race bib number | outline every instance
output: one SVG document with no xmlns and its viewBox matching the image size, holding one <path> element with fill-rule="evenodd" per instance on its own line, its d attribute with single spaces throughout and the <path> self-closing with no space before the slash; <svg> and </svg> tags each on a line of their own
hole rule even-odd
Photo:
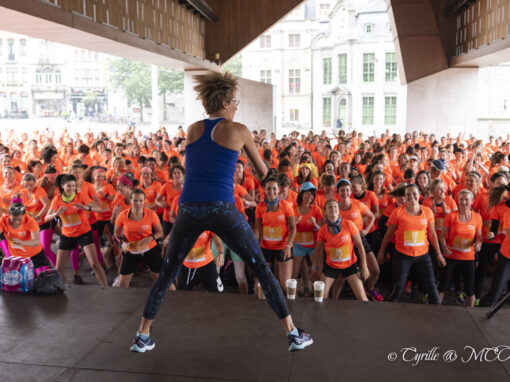
<svg viewBox="0 0 510 382">
<path fill-rule="evenodd" d="M 134 254 L 142 254 L 148 251 L 149 249 L 148 244 L 142 245 L 141 246 L 139 242 L 135 242 L 134 241 L 126 243 L 128 245 L 127 246 L 126 250 L 131 253 Z"/>
<path fill-rule="evenodd" d="M 424 246 L 425 244 L 425 231 L 404 231 L 404 246 L 416 247 L 417 246 Z"/>
<path fill-rule="evenodd" d="M 281 227 L 272 227 L 264 226 L 263 229 L 263 240 L 268 241 L 273 241 L 277 242 L 282 240 L 282 231 Z"/>
<path fill-rule="evenodd" d="M 328 253 L 331 261 L 334 262 L 346 262 L 351 260 L 351 251 L 350 247 L 346 246 L 343 246 L 339 248 L 328 248 Z"/>
<path fill-rule="evenodd" d="M 74 213 L 72 214 L 66 215 L 62 215 L 60 216 L 62 221 L 63 227 L 71 227 L 80 225 L 82 223 L 80 217 L 78 213 Z"/>
<path fill-rule="evenodd" d="M 296 235 L 294 240 L 297 244 L 302 245 L 313 245 L 314 243 L 314 239 L 313 232 L 296 232 Z"/>
<path fill-rule="evenodd" d="M 185 260 L 186 262 L 195 263 L 202 262 L 206 260 L 206 258 L 205 247 L 196 247 L 191 250 L 188 254 Z"/>
<path fill-rule="evenodd" d="M 453 249 L 459 252 L 470 252 L 472 248 L 474 240 L 471 238 L 463 238 L 455 236 L 453 241 L 452 246 Z"/>
</svg>

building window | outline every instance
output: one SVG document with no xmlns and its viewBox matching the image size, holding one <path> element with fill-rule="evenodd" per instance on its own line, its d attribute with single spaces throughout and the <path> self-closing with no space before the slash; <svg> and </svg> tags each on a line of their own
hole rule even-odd
<svg viewBox="0 0 510 382">
<path fill-rule="evenodd" d="M 298 69 L 293 69 L 289 70 L 289 93 L 292 94 L 299 94 L 300 92 L 300 70 Z"/>
<path fill-rule="evenodd" d="M 374 97 L 363 97 L 362 121 L 363 126 L 364 125 L 373 125 L 374 123 Z"/>
<path fill-rule="evenodd" d="M 260 82 L 271 84 L 272 79 L 271 78 L 272 74 L 271 70 L 261 70 L 260 73 Z"/>
<path fill-rule="evenodd" d="M 289 34 L 289 47 L 300 47 L 300 34 Z"/>
<path fill-rule="evenodd" d="M 397 68 L 396 55 L 393 51 L 392 53 L 388 52 L 387 54 L 386 52 L 385 73 L 385 80 L 388 81 L 393 81 L 396 79 L 397 75 Z"/>
<path fill-rule="evenodd" d="M 21 70 L 22 75 L 21 73 L 22 80 L 21 78 L 22 83 L 27 83 L 28 81 L 28 72 L 26 67 L 24 67 Z"/>
<path fill-rule="evenodd" d="M 36 83 L 42 83 L 42 72 L 39 68 L 37 71 L 36 69 Z"/>
<path fill-rule="evenodd" d="M 61 72 L 60 70 L 56 70 L 55 73 L 55 83 L 57 84 L 61 84 L 62 79 L 61 76 Z"/>
<path fill-rule="evenodd" d="M 20 39 L 20 54 L 21 56 L 25 56 L 26 54 L 26 39 Z"/>
<path fill-rule="evenodd" d="M 323 98 L 323 125 L 328 126 L 332 125 L 331 124 L 331 99 L 330 97 L 327 97 Z"/>
<path fill-rule="evenodd" d="M 26 93 L 21 93 L 20 103 L 20 107 L 22 112 L 28 112 L 29 107 L 28 102 L 28 94 Z"/>
<path fill-rule="evenodd" d="M 347 114 L 347 103 L 345 98 L 342 98 L 339 103 L 339 119 L 341 123 L 341 127 L 345 127 L 346 126 Z"/>
<path fill-rule="evenodd" d="M 8 39 L 8 60 L 12 61 L 15 60 L 14 49 L 14 40 L 12 39 Z"/>
<path fill-rule="evenodd" d="M 347 54 L 339 54 L 338 57 L 339 78 L 339 84 L 346 84 L 347 82 Z"/>
<path fill-rule="evenodd" d="M 327 18 L 329 13 L 330 5 L 329 3 L 323 3 L 319 5 L 319 17 L 322 18 Z"/>
<path fill-rule="evenodd" d="M 385 97 L 385 125 L 396 125 L 397 111 L 397 97 L 393 96 L 391 97 Z"/>
<path fill-rule="evenodd" d="M 332 82 L 332 59 L 330 58 L 324 58 L 323 61 L 323 84 L 331 84 Z"/>
<path fill-rule="evenodd" d="M 10 95 L 10 101 L 11 105 L 10 110 L 11 108 L 11 113 L 17 113 L 18 111 L 17 95 L 15 92 L 11 92 Z"/>
<path fill-rule="evenodd" d="M 299 109 L 290 109 L 290 121 L 298 121 L 299 119 Z"/>
<path fill-rule="evenodd" d="M 46 69 L 44 72 L 45 76 L 45 83 L 48 84 L 52 83 L 52 73 L 50 69 Z"/>
<path fill-rule="evenodd" d="M 366 82 L 374 82 L 374 53 L 367 53 L 363 54 L 363 81 Z"/>
<path fill-rule="evenodd" d="M 364 30 L 366 34 L 372 34 L 374 30 L 374 25 L 369 23 L 370 24 L 365 24 L 364 26 Z"/>
<path fill-rule="evenodd" d="M 271 48 L 271 35 L 262 35 L 260 38 L 260 48 Z"/>
<path fill-rule="evenodd" d="M 7 71 L 7 83 L 10 84 L 14 84 L 18 82 L 18 69 L 16 68 L 9 68 L 8 66 Z"/>
</svg>

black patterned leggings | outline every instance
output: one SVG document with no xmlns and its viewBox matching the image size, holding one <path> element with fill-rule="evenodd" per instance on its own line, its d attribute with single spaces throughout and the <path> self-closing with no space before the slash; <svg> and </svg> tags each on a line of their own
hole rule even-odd
<svg viewBox="0 0 510 382">
<path fill-rule="evenodd" d="M 180 204 L 177 216 L 171 232 L 171 236 L 164 261 L 158 278 L 153 285 L 150 291 L 143 315 L 144 318 L 152 320 L 159 309 L 167 291 L 178 275 L 185 258 L 192 248 L 200 234 L 207 230 L 213 232 L 223 240 L 227 246 L 241 257 L 251 269 L 260 283 L 269 305 L 280 319 L 287 317 L 289 312 L 283 293 L 278 282 L 267 265 L 261 251 L 260 246 L 252 229 L 233 203 L 227 202 L 198 202 Z"/>
</svg>

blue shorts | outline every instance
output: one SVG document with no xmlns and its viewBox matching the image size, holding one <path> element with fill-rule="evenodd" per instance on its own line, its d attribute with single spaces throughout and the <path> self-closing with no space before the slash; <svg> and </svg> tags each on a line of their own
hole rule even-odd
<svg viewBox="0 0 510 382">
<path fill-rule="evenodd" d="M 315 247 L 310 248 L 301 246 L 302 245 L 296 244 L 295 242 L 293 243 L 292 252 L 294 256 L 302 257 L 311 256 L 315 250 Z"/>
</svg>

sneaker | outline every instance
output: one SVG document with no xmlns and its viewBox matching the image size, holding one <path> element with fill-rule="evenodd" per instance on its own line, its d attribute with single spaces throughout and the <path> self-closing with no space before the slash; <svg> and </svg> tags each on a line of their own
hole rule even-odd
<svg viewBox="0 0 510 382">
<path fill-rule="evenodd" d="M 112 287 L 119 287 L 119 276 L 117 276 L 113 282 L 112 285 Z"/>
<path fill-rule="evenodd" d="M 153 350 L 155 346 L 155 342 L 152 338 L 148 337 L 144 340 L 141 336 L 136 336 L 134 340 L 133 339 L 133 344 L 130 348 L 130 351 L 134 352 L 143 353 L 147 351 Z"/>
<path fill-rule="evenodd" d="M 74 275 L 74 285 L 85 285 L 85 283 L 80 275 Z"/>
<path fill-rule="evenodd" d="M 411 281 L 407 281 L 405 287 L 405 292 L 407 293 L 411 293 L 411 289 L 412 285 Z"/>
<path fill-rule="evenodd" d="M 456 303 L 461 306 L 465 306 L 465 297 L 466 297 L 465 293 L 461 292 L 460 293 L 456 293 Z"/>
<path fill-rule="evenodd" d="M 420 299 L 422 304 L 428 304 L 429 302 L 429 297 L 427 293 L 422 293 Z"/>
<path fill-rule="evenodd" d="M 479 307 L 480 305 L 480 299 L 475 298 L 474 308 L 475 307 Z"/>
<path fill-rule="evenodd" d="M 289 333 L 288 335 L 289 347 L 289 351 L 292 352 L 302 350 L 306 347 L 312 344 L 313 344 L 313 338 L 312 340 L 311 335 L 305 332 L 301 329 L 297 329 L 299 335 L 297 336 L 293 335 Z"/>
<path fill-rule="evenodd" d="M 375 288 L 372 290 L 368 291 L 369 295 L 376 301 L 380 302 L 384 301 L 384 299 L 381 294 L 380 294 L 376 288 Z"/>
</svg>

